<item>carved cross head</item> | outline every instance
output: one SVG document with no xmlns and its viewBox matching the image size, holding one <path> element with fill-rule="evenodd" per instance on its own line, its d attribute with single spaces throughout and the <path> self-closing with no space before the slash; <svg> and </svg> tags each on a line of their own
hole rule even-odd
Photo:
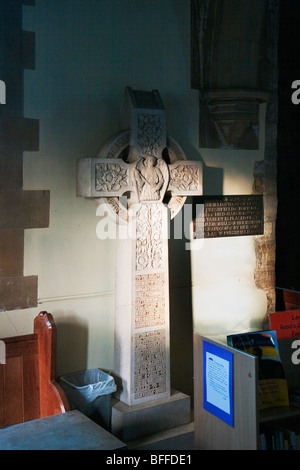
<svg viewBox="0 0 300 470">
<path fill-rule="evenodd" d="M 79 196 L 105 200 L 117 214 L 126 220 L 127 216 L 118 199 L 125 194 L 130 195 L 128 206 L 137 203 L 152 203 L 163 202 L 168 191 L 168 205 L 172 218 L 179 212 L 188 195 L 202 195 L 202 164 L 198 161 L 187 161 L 186 157 L 180 146 L 171 137 L 167 138 L 165 131 L 165 111 L 157 89 L 150 92 L 139 92 L 127 87 L 120 115 L 120 126 L 129 129 L 116 135 L 105 144 L 95 158 L 79 159 L 77 166 L 77 195 Z M 163 153 L 166 148 L 170 159 L 168 163 L 163 157 Z M 126 150 L 127 156 L 123 158 Z"/>
<path fill-rule="evenodd" d="M 137 162 L 129 164 L 119 159 L 110 159 L 91 158 L 78 160 L 78 190 L 81 196 L 95 198 L 119 197 L 126 193 L 130 192 L 136 196 L 136 202 L 162 202 L 167 190 L 173 195 L 182 196 L 197 195 L 201 194 L 202 182 L 202 178 L 201 163 L 183 160 L 169 165 L 161 158 L 157 158 L 152 155 L 146 155 L 148 156 L 139 158 Z"/>
</svg>

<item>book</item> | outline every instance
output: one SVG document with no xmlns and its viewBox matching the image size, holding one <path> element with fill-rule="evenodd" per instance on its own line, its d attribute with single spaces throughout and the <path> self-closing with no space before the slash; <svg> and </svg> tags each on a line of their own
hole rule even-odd
<svg viewBox="0 0 300 470">
<path fill-rule="evenodd" d="M 261 331 L 237 334 L 227 336 L 227 344 L 232 347 L 243 351 L 254 356 L 258 357 L 258 371 L 259 391 L 258 402 L 259 410 L 280 406 L 289 406 L 289 396 L 287 383 L 279 353 L 276 331 L 272 330 Z"/>
<path fill-rule="evenodd" d="M 260 446 L 262 450 L 300 450 L 300 433 L 299 416 L 296 416 L 292 419 L 283 419 L 278 421 L 274 423 L 266 423 L 262 424 L 261 428 L 260 438 L 261 446 Z"/>
<path fill-rule="evenodd" d="M 291 310 L 287 311 L 277 312 L 270 313 L 269 318 L 270 324 L 270 328 L 276 331 L 277 339 L 281 339 L 295 337 L 300 336 L 300 310 Z"/>
</svg>

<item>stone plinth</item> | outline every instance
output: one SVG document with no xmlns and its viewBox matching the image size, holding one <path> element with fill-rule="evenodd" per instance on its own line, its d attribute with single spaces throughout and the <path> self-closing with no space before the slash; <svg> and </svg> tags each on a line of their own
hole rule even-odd
<svg viewBox="0 0 300 470">
<path fill-rule="evenodd" d="M 112 410 L 111 431 L 113 435 L 126 442 L 180 426 L 190 423 L 191 419 L 190 397 L 180 392 L 172 390 L 170 398 L 159 399 L 136 405 L 129 406 L 113 397 L 112 402 Z"/>
</svg>

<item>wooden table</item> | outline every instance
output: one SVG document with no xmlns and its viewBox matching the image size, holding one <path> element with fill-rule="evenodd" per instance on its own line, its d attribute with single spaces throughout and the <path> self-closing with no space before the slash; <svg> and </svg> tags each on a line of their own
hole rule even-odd
<svg viewBox="0 0 300 470">
<path fill-rule="evenodd" d="M 0 429 L 0 450 L 119 450 L 126 449 L 126 445 L 114 436 L 82 414 L 82 413 L 76 410 L 68 412 L 22 423 Z"/>
</svg>

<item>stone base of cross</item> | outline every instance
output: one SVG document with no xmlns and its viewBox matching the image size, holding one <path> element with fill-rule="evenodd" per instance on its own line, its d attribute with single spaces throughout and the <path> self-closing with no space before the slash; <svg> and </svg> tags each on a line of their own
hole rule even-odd
<svg viewBox="0 0 300 470">
<path fill-rule="evenodd" d="M 173 139 L 167 139 L 165 129 L 165 112 L 158 91 L 147 92 L 135 91 L 129 88 L 125 92 L 124 105 L 121 112 L 122 127 L 127 129 L 114 136 L 101 150 L 95 158 L 79 159 L 77 170 L 77 195 L 95 199 L 99 204 L 102 200 L 117 217 L 119 233 L 123 233 L 117 240 L 116 299 L 115 326 L 115 362 L 114 375 L 120 379 L 118 386 L 118 398 L 128 406 L 170 396 L 169 317 L 168 231 L 169 219 L 175 216 L 183 206 L 187 196 L 202 194 L 202 167 L 199 161 L 187 161 L 183 151 Z M 127 207 L 120 202 L 124 194 L 129 194 Z M 124 226 L 129 227 L 128 236 L 124 236 Z M 168 149 L 168 157 L 162 157 Z"/>
</svg>

